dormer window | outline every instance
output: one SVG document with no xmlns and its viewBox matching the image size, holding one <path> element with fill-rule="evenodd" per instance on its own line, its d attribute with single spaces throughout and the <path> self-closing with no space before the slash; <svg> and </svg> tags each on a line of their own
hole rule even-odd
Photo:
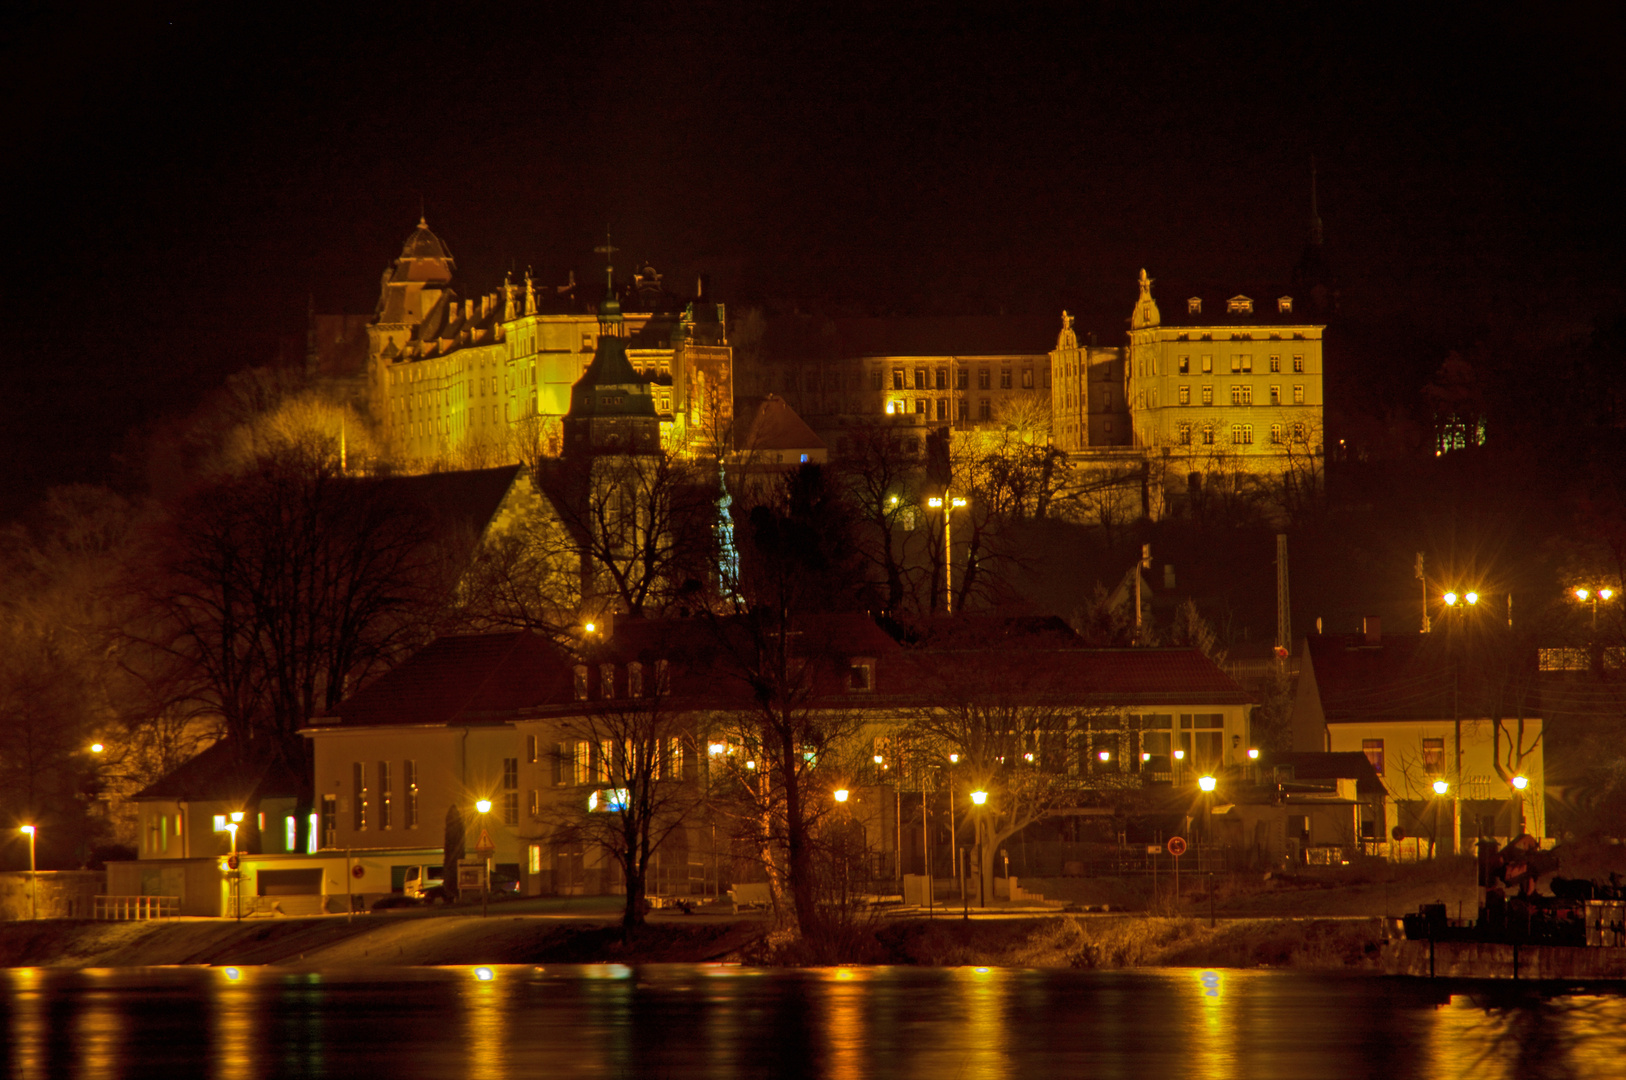
<svg viewBox="0 0 1626 1080">
<path fill-rule="evenodd" d="M 643 696 L 643 668 L 641 663 L 634 661 L 627 664 L 627 671 L 628 693 L 629 697 L 635 698 Z"/>
<path fill-rule="evenodd" d="M 615 698 L 615 665 L 611 663 L 599 664 L 601 687 L 601 698 L 605 700 L 611 700 Z"/>
<path fill-rule="evenodd" d="M 1227 314 L 1253 314 L 1253 301 L 1248 297 L 1239 295 L 1230 299 L 1227 304 Z"/>
<path fill-rule="evenodd" d="M 586 665 L 574 665 L 574 691 L 575 699 L 579 701 L 588 699 L 588 669 Z"/>
<path fill-rule="evenodd" d="M 1293 302 L 1291 296 L 1283 296 L 1278 298 L 1278 314 L 1291 314 L 1293 309 L 1292 306 Z"/>
<path fill-rule="evenodd" d="M 1202 310 L 1202 301 L 1200 297 L 1192 297 L 1187 299 L 1188 311 L 1188 315 L 1200 315 Z"/>
<path fill-rule="evenodd" d="M 865 692 L 872 691 L 874 687 L 874 667 L 875 661 L 871 658 L 855 658 L 850 662 L 849 673 L 848 690 L 856 692 Z"/>
</svg>

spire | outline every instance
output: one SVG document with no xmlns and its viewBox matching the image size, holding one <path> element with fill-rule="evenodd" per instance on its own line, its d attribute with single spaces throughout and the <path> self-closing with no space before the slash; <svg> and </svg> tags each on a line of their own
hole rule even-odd
<svg viewBox="0 0 1626 1080">
<path fill-rule="evenodd" d="M 1311 205 L 1310 228 L 1310 244 L 1320 247 L 1323 242 L 1323 229 L 1321 220 L 1318 215 L 1317 194 L 1317 170 L 1314 156 L 1312 154 L 1311 167 L 1310 201 Z"/>
<path fill-rule="evenodd" d="M 615 294 L 612 259 L 615 252 L 621 250 L 612 245 L 609 231 L 607 228 L 605 244 L 594 249 L 598 253 L 603 253 L 606 258 L 606 271 L 607 281 L 605 297 L 599 308 L 599 320 L 601 324 L 601 333 L 619 334 L 619 330 L 622 320 L 619 304 Z"/>
</svg>

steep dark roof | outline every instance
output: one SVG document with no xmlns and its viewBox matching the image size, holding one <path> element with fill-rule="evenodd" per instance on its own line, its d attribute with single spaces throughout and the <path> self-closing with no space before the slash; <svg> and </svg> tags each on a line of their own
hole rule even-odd
<svg viewBox="0 0 1626 1080">
<path fill-rule="evenodd" d="M 582 376 L 572 387 L 570 413 L 572 417 L 599 416 L 609 415 L 655 417 L 654 400 L 647 383 L 635 372 L 626 355 L 627 343 L 625 338 L 610 334 L 599 334 L 594 358 Z"/>
<path fill-rule="evenodd" d="M 343 702 L 333 712 L 346 725 L 479 723 L 504 720 L 528 709 L 572 699 L 572 661 L 552 643 L 526 630 L 506 633 L 440 637 Z"/>
<path fill-rule="evenodd" d="M 134 795 L 135 800 L 159 799 L 201 802 L 218 801 L 245 804 L 256 798 L 297 797 L 300 785 L 299 777 L 268 749 L 257 751 L 251 745 L 249 755 L 239 755 L 237 745 L 229 739 L 222 739 Z"/>
<path fill-rule="evenodd" d="M 805 451 L 811 449 L 826 449 L 826 444 L 783 399 L 771 394 L 761 399 L 736 399 L 735 438 L 736 449 L 744 454 L 754 451 Z"/>
<path fill-rule="evenodd" d="M 1232 328 L 1302 326 L 1320 325 L 1312 312 L 1310 295 L 1295 295 L 1290 287 L 1280 284 L 1254 282 L 1240 285 L 1167 281 L 1158 279 L 1152 290 L 1160 313 L 1160 325 L 1172 327 L 1219 327 Z M 1243 296 L 1252 302 L 1252 313 L 1229 312 L 1229 301 Z M 1284 296 L 1292 299 L 1292 312 L 1285 313 L 1278 311 L 1278 300 Z M 1201 299 L 1201 313 L 1190 314 L 1187 309 L 1191 298 Z M 1132 301 L 1125 308 L 1126 312 L 1134 308 Z"/>
<path fill-rule="evenodd" d="M 466 530 L 474 538 L 482 537 L 524 468 L 520 464 L 484 469 L 390 477 L 377 481 L 404 500 L 432 512 L 443 524 Z"/>
<path fill-rule="evenodd" d="M 449 253 L 440 238 L 427 227 L 426 219 L 420 217 L 420 222 L 404 243 L 401 255 L 402 259 L 450 259 Z"/>
<path fill-rule="evenodd" d="M 1465 643 L 1454 641 L 1448 632 L 1426 634 L 1384 634 L 1372 644 L 1362 635 L 1312 635 L 1305 639 L 1324 716 L 1329 723 L 1387 719 L 1444 719 L 1453 716 L 1486 716 L 1495 709 L 1508 716 L 1521 709 L 1517 675 L 1469 650 Z M 1523 688 L 1522 708 L 1525 716 L 1539 715 L 1540 700 L 1535 678 L 1529 678 Z"/>
</svg>

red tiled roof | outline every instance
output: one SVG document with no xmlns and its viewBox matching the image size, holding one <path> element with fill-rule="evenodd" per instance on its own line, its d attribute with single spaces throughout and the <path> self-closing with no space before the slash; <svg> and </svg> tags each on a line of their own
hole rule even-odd
<svg viewBox="0 0 1626 1080">
<path fill-rule="evenodd" d="M 297 796 L 300 784 L 298 776 L 269 748 L 249 742 L 247 754 L 239 755 L 237 743 L 230 739 L 221 739 L 134 795 L 134 800 L 167 799 L 199 802 L 218 801 L 246 804 L 258 798 Z"/>
<path fill-rule="evenodd" d="M 1462 715 L 1486 715 L 1493 703 L 1506 712 L 1519 708 L 1516 694 L 1501 694 L 1501 682 L 1510 675 L 1474 652 L 1462 654 L 1449 634 L 1382 634 L 1373 645 L 1362 635 L 1312 635 L 1305 640 L 1324 714 L 1329 723 L 1384 719 L 1439 719 L 1452 717 L 1454 709 Z M 1533 678 L 1528 682 L 1523 707 L 1527 716 L 1540 713 L 1539 693 Z"/>
<path fill-rule="evenodd" d="M 826 449 L 826 444 L 783 399 L 769 393 L 765 398 L 750 403 L 752 399 L 740 399 L 735 422 L 736 449 L 744 453 L 756 451 L 802 451 Z"/>
<path fill-rule="evenodd" d="M 476 723 L 506 719 L 525 710 L 571 700 L 573 689 L 572 662 L 554 643 L 527 631 L 439 638 L 336 707 L 334 714 L 343 725 Z"/>
</svg>

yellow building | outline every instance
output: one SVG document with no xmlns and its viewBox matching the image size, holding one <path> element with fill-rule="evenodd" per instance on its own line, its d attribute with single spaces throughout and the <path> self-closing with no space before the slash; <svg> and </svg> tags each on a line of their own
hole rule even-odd
<svg viewBox="0 0 1626 1080">
<path fill-rule="evenodd" d="M 1269 474 L 1321 459 L 1323 451 L 1323 327 L 1304 317 L 1290 295 L 1185 296 L 1165 314 L 1151 295 L 1153 282 L 1143 270 L 1139 279 L 1140 296 L 1132 313 L 1123 385 L 1134 446 L 1148 452 L 1167 452 L 1193 472 L 1214 472 L 1217 463 L 1228 462 L 1244 473 Z"/>
<path fill-rule="evenodd" d="M 1057 448 L 1073 453 L 1101 447 L 1127 447 L 1133 444 L 1124 384 L 1124 350 L 1120 347 L 1104 347 L 1079 343 L 1070 313 L 1062 311 L 1062 328 L 1049 358 L 1052 375 L 1051 404 L 1051 441 Z"/>
<path fill-rule="evenodd" d="M 387 454 L 405 467 L 476 466 L 532 460 L 560 452 L 560 421 L 569 409 L 571 389 L 591 363 L 601 329 L 598 313 L 580 298 L 574 277 L 562 287 L 539 287 L 527 273 L 520 286 L 505 278 L 501 291 L 461 299 L 453 285 L 455 262 L 443 242 L 420 220 L 391 269 L 385 271 L 377 313 L 368 330 L 368 392 L 371 415 L 380 428 Z M 726 309 L 702 296 L 687 301 L 666 289 L 658 272 L 645 265 L 630 284 L 616 288 L 623 313 L 628 360 L 652 389 L 666 449 L 685 455 L 716 452 L 731 425 L 732 359 L 725 328 Z"/>
</svg>

